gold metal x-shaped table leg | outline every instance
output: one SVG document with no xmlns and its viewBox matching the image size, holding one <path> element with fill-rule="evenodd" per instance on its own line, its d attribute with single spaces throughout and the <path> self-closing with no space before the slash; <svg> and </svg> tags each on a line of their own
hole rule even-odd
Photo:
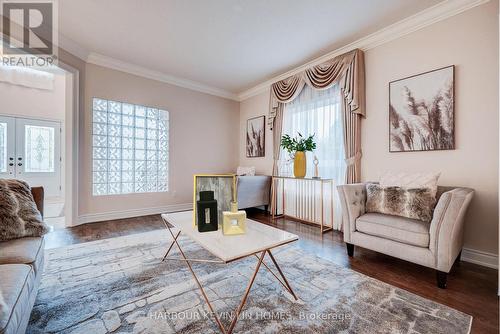
<svg viewBox="0 0 500 334">
<path fill-rule="evenodd" d="M 262 262 L 262 264 L 278 281 L 294 298 L 295 300 L 299 300 L 298 299 L 282 271 L 272 254 L 270 249 L 268 249 L 267 252 L 269 255 L 273 263 L 278 271 L 280 276 L 282 277 L 283 281 L 279 278 L 273 270 L 267 266 L 265 262 Z M 256 254 L 254 255 L 258 258 Z"/>
<path fill-rule="evenodd" d="M 168 249 L 162 260 L 162 262 L 165 261 L 165 260 L 176 241 L 181 232 L 182 231 L 179 231 L 174 238 L 174 239 Z"/>
<path fill-rule="evenodd" d="M 274 257 L 269 249 L 253 254 L 258 258 L 258 262 L 253 274 L 248 284 L 242 299 L 237 309 L 228 329 L 223 325 L 219 317 L 215 312 L 201 284 L 192 267 L 190 262 L 216 262 L 209 260 L 195 260 L 186 258 L 184 253 L 177 240 L 180 234 L 180 230 L 175 236 L 167 222 L 163 221 L 173 239 L 172 243 L 168 249 L 162 261 L 164 261 L 175 243 L 182 257 L 182 261 L 186 263 L 208 307 L 222 333 L 227 334 L 231 334 L 235 326 L 242 311 L 261 265 L 264 265 L 291 295 L 297 300 L 297 298 L 291 287 Z M 283 280 L 279 279 L 278 277 L 263 261 L 267 252 Z"/>
</svg>

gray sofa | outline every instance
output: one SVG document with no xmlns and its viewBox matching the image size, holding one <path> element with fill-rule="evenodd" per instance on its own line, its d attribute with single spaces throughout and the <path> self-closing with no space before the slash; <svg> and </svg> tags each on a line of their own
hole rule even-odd
<svg viewBox="0 0 500 334">
<path fill-rule="evenodd" d="M 265 210 L 267 213 L 269 202 L 269 198 L 271 183 L 271 176 L 261 175 L 257 175 L 253 176 L 237 176 L 237 192 L 238 208 L 243 209 L 261 206 L 265 206 Z"/>
<path fill-rule="evenodd" d="M 344 240 L 346 244 L 348 255 L 353 257 L 355 245 L 369 249 L 437 270 L 437 283 L 440 288 L 445 288 L 447 276 L 457 258 L 459 259 L 463 244 L 464 218 L 468 206 L 473 196 L 474 191 L 468 188 L 450 187 L 438 187 L 437 196 L 438 200 L 433 215 L 432 221 L 428 223 L 412 219 L 376 213 L 365 213 L 366 193 L 366 184 L 354 184 L 337 186 L 342 207 Z"/>
<path fill-rule="evenodd" d="M 16 334 L 25 333 L 38 290 L 39 285 L 43 270 L 44 258 L 44 241 L 43 237 L 26 237 L 23 238 L 0 242 L 0 290 L 8 310 L 6 317 L 0 318 L 0 334 Z M 39 187 L 35 187 L 31 190 L 37 206 L 43 217 L 43 188 Z"/>
</svg>

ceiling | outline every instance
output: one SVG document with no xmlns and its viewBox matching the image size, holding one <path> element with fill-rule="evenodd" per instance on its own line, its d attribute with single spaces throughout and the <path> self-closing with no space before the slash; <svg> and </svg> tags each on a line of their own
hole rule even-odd
<svg viewBox="0 0 500 334">
<path fill-rule="evenodd" d="M 85 50 L 149 69 L 153 71 L 189 80 L 233 93 L 239 93 L 275 76 L 436 4 L 442 0 L 209 0 L 106 0 L 59 0 L 59 28 L 62 35 Z"/>
</svg>

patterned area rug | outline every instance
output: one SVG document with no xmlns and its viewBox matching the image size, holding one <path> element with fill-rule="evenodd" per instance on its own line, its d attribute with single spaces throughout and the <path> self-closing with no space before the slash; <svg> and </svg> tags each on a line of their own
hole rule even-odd
<svg viewBox="0 0 500 334">
<path fill-rule="evenodd" d="M 28 329 L 28 333 L 182 333 L 219 333 L 218 329 L 185 264 L 180 261 L 160 261 L 171 239 L 165 230 L 145 233 L 74 245 L 46 251 L 47 263 Z M 235 333 L 448 333 L 452 334 L 469 333 L 472 317 L 456 310 L 423 298 L 322 259 L 308 254 L 292 244 L 276 249 L 273 253 L 300 300 L 296 302 L 265 268 L 261 267 L 243 312 L 235 328 Z M 216 310 L 222 317 L 224 325 L 229 325 L 231 314 L 239 303 L 257 262 L 257 258 L 248 258 L 229 265 L 198 263 L 193 266 Z M 180 242 L 188 257 L 210 258 L 209 254 L 189 239 L 181 237 Z M 174 245 L 174 252 L 168 256 L 180 256 Z M 273 269 L 272 262 L 267 258 L 267 264 Z"/>
</svg>

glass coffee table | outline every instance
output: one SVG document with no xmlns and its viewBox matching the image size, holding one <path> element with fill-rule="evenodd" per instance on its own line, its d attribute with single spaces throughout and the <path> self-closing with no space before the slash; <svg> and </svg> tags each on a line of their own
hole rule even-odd
<svg viewBox="0 0 500 334">
<path fill-rule="evenodd" d="M 221 230 L 201 233 L 193 225 L 193 211 L 188 211 L 161 215 L 165 226 L 172 236 L 173 240 L 162 261 L 169 260 L 180 260 L 185 262 L 222 333 L 232 333 L 260 268 L 263 265 L 296 300 L 298 299 L 270 250 L 275 248 L 298 240 L 298 236 L 294 234 L 248 219 L 246 221 L 247 234 L 224 236 Z M 229 328 L 225 328 L 207 297 L 202 285 L 191 266 L 191 262 L 205 262 L 226 264 L 249 257 L 256 257 L 258 261 L 241 301 L 230 324 Z M 217 260 L 193 259 L 186 257 L 179 243 L 178 238 L 181 233 L 187 236 L 217 258 Z M 175 243 L 182 258 L 167 257 Z M 276 274 L 263 260 L 267 254 L 277 270 Z"/>
</svg>

